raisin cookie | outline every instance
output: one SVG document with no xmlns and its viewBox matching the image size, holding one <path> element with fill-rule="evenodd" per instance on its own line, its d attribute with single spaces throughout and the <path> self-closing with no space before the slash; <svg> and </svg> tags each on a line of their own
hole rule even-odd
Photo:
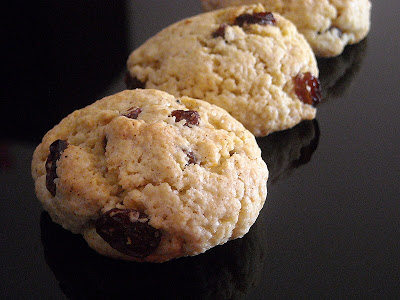
<svg viewBox="0 0 400 300">
<path fill-rule="evenodd" d="M 264 136 L 272 132 L 290 128 L 304 120 L 315 118 L 316 110 L 315 105 L 319 102 L 321 97 L 316 59 L 309 45 L 293 24 L 278 14 L 267 12 L 262 5 L 232 7 L 202 14 L 180 21 L 166 28 L 151 38 L 130 54 L 127 63 L 128 72 L 126 82 L 128 88 L 148 88 L 164 90 L 178 97 L 186 96 L 204 100 L 221 107 L 226 110 L 256 136 Z"/>
<path fill-rule="evenodd" d="M 345 46 L 349 44 L 354 44 L 359 42 L 367 36 L 370 28 L 370 24 L 371 4 L 370 0 L 201 0 L 203 8 L 207 11 L 232 6 L 243 5 L 257 3 L 262 3 L 266 9 L 277 12 L 293 22 L 311 45 L 316 55 L 322 57 L 329 57 L 336 56 L 342 53 Z"/>
<path fill-rule="evenodd" d="M 103 255 L 126 260 L 138 261 L 163 262 L 177 257 L 195 255 L 203 252 L 212 247 L 243 236 L 255 221 L 265 201 L 268 171 L 254 136 L 224 110 L 206 102 L 185 97 L 177 98 L 162 91 L 137 89 L 124 91 L 102 99 L 69 115 L 45 135 L 33 154 L 32 170 L 37 196 L 54 221 L 72 232 L 82 234 L 91 248 Z"/>
</svg>

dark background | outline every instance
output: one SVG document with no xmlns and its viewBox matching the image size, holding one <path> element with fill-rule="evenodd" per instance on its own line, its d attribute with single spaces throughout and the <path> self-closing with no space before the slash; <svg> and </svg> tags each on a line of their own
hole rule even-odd
<svg viewBox="0 0 400 300">
<path fill-rule="evenodd" d="M 69 113 L 107 95 L 122 90 L 126 59 L 130 52 L 152 35 L 173 22 L 201 12 L 199 1 L 73 1 L 10 2 L 3 11 L 6 33 L 3 44 L 7 50 L 2 63 L 6 79 L 2 89 L 0 150 L 0 299 L 107 299 L 111 298 L 206 299 L 254 299 L 297 297 L 341 298 L 348 297 L 400 297 L 400 151 L 399 115 L 400 109 L 400 51 L 398 14 L 400 2 L 393 0 L 373 3 L 371 31 L 367 39 L 358 45 L 348 47 L 342 56 L 332 59 L 319 60 L 325 100 L 319 107 L 316 122 L 306 122 L 293 129 L 257 140 L 270 169 L 269 194 L 259 219 L 245 238 L 227 243 L 196 257 L 180 259 L 160 265 L 118 262 L 100 257 L 87 248 L 81 238 L 64 231 L 50 221 L 36 198 L 30 173 L 31 154 L 43 135 Z"/>
</svg>

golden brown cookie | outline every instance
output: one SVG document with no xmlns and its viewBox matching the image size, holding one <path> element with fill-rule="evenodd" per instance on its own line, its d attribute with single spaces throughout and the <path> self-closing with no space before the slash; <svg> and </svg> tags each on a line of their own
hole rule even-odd
<svg viewBox="0 0 400 300">
<path fill-rule="evenodd" d="M 256 136 L 264 136 L 272 132 L 290 128 L 304 120 L 315 118 L 316 112 L 315 106 L 320 100 L 320 89 L 318 79 L 318 70 L 315 57 L 310 46 L 292 23 L 278 14 L 267 12 L 262 5 L 251 5 L 224 9 L 198 15 L 178 22 L 161 31 L 130 54 L 127 64 L 128 69 L 127 84 L 128 88 L 150 88 L 164 90 L 178 97 L 187 96 L 204 100 L 221 107 L 226 110 Z"/>
<path fill-rule="evenodd" d="M 245 5 L 256 3 L 261 3 L 267 9 L 279 13 L 293 22 L 311 45 L 316 55 L 322 57 L 329 57 L 336 56 L 342 53 L 346 45 L 358 43 L 366 37 L 370 29 L 371 9 L 371 0 L 201 0 L 203 7 L 206 11 L 232 6 Z"/>
<path fill-rule="evenodd" d="M 177 98 L 164 92 L 148 89 L 123 92 L 104 98 L 82 109 L 73 112 L 47 133 L 33 155 L 32 170 L 37 196 L 54 221 L 73 232 L 82 234 L 90 246 L 100 254 L 126 260 L 160 262 L 183 256 L 199 254 L 215 246 L 243 236 L 255 221 L 265 201 L 268 171 L 254 136 L 224 110 L 206 102 L 185 97 Z"/>
</svg>

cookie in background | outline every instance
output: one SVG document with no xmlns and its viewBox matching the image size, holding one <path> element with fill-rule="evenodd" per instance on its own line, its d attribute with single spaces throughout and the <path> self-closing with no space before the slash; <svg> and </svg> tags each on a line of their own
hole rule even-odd
<svg viewBox="0 0 400 300">
<path fill-rule="evenodd" d="M 316 106 L 321 100 L 321 96 L 316 59 L 313 52 L 303 35 L 299 33 L 293 23 L 276 13 L 270 13 L 261 5 L 231 7 L 202 14 L 182 20 L 162 30 L 131 53 L 127 62 L 128 71 L 126 81 L 128 88 L 147 88 L 163 90 L 178 97 L 187 96 L 207 101 L 226 110 L 256 136 L 265 136 L 273 132 L 291 128 L 304 120 L 314 119 L 316 115 Z"/>
<path fill-rule="evenodd" d="M 267 10 L 279 13 L 294 23 L 310 44 L 317 56 L 322 57 L 330 57 L 340 55 L 343 51 L 346 45 L 356 44 L 365 38 L 370 30 L 371 8 L 371 0 L 335 0 L 331 1 L 325 0 L 222 0 L 201 0 L 202 6 L 206 11 L 233 6 L 261 3 Z"/>
</svg>

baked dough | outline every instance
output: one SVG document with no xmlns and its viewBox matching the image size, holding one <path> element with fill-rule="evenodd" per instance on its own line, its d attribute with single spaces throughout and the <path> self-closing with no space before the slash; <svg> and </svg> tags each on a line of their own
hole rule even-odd
<svg viewBox="0 0 400 300">
<path fill-rule="evenodd" d="M 304 35 L 312 47 L 316 55 L 322 57 L 329 57 L 336 56 L 342 53 L 345 45 L 358 43 L 366 37 L 370 29 L 371 9 L 371 0 L 201 0 L 203 7 L 206 11 L 217 9 L 225 7 L 257 3 L 261 3 L 268 10 L 280 13 L 295 24 L 300 32 Z"/>
<path fill-rule="evenodd" d="M 315 106 L 320 100 L 317 63 L 313 52 L 308 43 L 291 22 L 276 13 L 270 14 L 260 5 L 233 7 L 202 14 L 180 21 L 166 28 L 151 38 L 130 54 L 127 62 L 128 74 L 126 81 L 128 88 L 147 88 L 163 90 L 178 97 L 187 96 L 204 100 L 221 107 L 226 110 L 256 136 L 264 136 L 272 132 L 291 128 L 306 119 L 314 119 L 316 114 Z M 295 84 L 296 78 L 303 82 Z"/>
<path fill-rule="evenodd" d="M 121 92 L 102 99 L 82 109 L 73 112 L 47 133 L 33 155 L 32 170 L 37 196 L 54 221 L 72 232 L 82 234 L 91 248 L 103 255 L 125 260 L 161 262 L 174 258 L 199 254 L 215 246 L 243 236 L 255 221 L 266 199 L 268 171 L 254 136 L 224 110 L 206 102 L 185 97 L 178 98 L 161 91 L 149 89 L 135 89 Z"/>
</svg>

